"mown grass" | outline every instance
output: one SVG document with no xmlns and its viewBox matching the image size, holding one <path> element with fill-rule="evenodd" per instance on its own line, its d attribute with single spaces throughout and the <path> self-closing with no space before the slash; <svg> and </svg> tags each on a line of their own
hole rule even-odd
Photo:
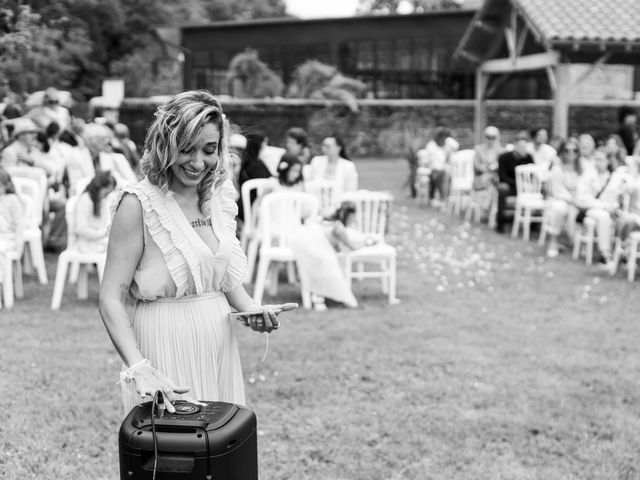
<svg viewBox="0 0 640 480">
<path fill-rule="evenodd" d="M 267 360 L 263 363 L 264 337 L 244 329 L 239 332 L 249 405 L 258 416 L 261 479 L 640 479 L 640 413 L 638 337 L 640 333 L 638 283 L 627 283 L 621 274 L 612 279 L 565 256 L 548 261 L 535 244 L 511 239 L 413 203 L 401 189 L 406 167 L 401 161 L 359 161 L 362 186 L 390 190 L 396 195 L 390 240 L 400 247 L 398 295 L 403 303 L 388 307 L 374 281 L 354 285 L 362 307 L 353 311 L 332 306 L 324 313 L 298 311 L 282 318 L 283 327 L 271 338 Z M 95 284 L 89 301 L 77 302 L 68 286 L 60 314 L 48 311 L 52 286 L 41 286 L 28 279 L 25 296 L 12 312 L 0 311 L 0 387 L 4 395 L 4 419 L 0 423 L 0 470 L 6 479 L 118 479 L 117 434 L 122 415 L 116 378 L 120 363 L 97 316 Z M 296 287 L 284 286 L 276 300 L 298 300 Z M 53 274 L 55 258 L 49 258 L 49 272 Z"/>
</svg>

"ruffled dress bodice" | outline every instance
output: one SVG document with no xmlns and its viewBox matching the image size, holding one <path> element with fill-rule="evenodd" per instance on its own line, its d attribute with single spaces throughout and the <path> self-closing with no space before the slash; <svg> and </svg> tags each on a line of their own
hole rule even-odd
<svg viewBox="0 0 640 480">
<path fill-rule="evenodd" d="M 144 226 L 144 252 L 134 275 L 131 292 L 136 299 L 149 302 L 162 298 L 180 298 L 184 296 L 229 291 L 241 284 L 246 268 L 246 258 L 235 235 L 236 228 L 235 219 L 237 209 L 234 199 L 234 187 L 228 180 L 218 189 L 213 191 L 210 206 L 213 233 L 220 242 L 215 254 L 194 230 L 171 192 L 165 193 L 145 179 L 134 185 L 124 189 L 123 194 L 130 193 L 136 195 L 142 206 Z"/>
</svg>

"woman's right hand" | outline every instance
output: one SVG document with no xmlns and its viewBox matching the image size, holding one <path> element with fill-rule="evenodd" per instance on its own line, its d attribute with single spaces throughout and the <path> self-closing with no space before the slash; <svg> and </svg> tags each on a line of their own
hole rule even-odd
<svg viewBox="0 0 640 480">
<path fill-rule="evenodd" d="M 175 409 L 173 403 L 176 399 L 176 394 L 183 394 L 189 392 L 190 388 L 182 386 L 177 386 L 174 382 L 161 372 L 150 365 L 145 365 L 135 369 L 131 374 L 137 391 L 141 398 L 149 397 L 153 398 L 157 391 L 162 391 L 164 398 L 164 403 L 168 412 L 175 413 Z M 188 402 L 199 404 L 199 402 L 189 398 L 185 398 Z"/>
</svg>

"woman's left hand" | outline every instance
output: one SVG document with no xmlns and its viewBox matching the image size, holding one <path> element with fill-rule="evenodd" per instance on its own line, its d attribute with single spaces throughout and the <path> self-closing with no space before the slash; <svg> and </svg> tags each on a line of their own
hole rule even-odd
<svg viewBox="0 0 640 480">
<path fill-rule="evenodd" d="M 251 310 L 258 312 L 258 311 L 262 312 L 242 317 L 246 325 L 256 331 L 269 333 L 274 330 L 279 328 L 279 321 L 277 317 L 280 312 L 296 309 L 298 305 L 294 303 L 286 303 L 288 304 L 272 305 L 263 305 Z"/>
</svg>

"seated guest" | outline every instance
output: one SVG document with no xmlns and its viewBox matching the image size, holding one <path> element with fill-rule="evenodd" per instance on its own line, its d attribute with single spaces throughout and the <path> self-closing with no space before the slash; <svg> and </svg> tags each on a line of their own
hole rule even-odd
<svg viewBox="0 0 640 480">
<path fill-rule="evenodd" d="M 440 197 L 440 201 L 447 201 L 450 180 L 448 171 L 452 154 L 458 150 L 459 144 L 456 140 L 452 138 L 448 129 L 444 127 L 437 127 L 434 131 L 434 139 L 428 142 L 425 148 L 424 153 L 420 160 L 421 164 L 419 166 L 430 170 L 429 176 L 430 184 L 429 194 L 431 202 L 433 199 L 437 190 Z"/>
<path fill-rule="evenodd" d="M 311 158 L 311 153 L 308 144 L 308 136 L 304 129 L 297 127 L 287 129 L 285 141 L 285 147 L 286 153 L 297 156 L 300 161 L 303 165 L 307 165 Z"/>
<path fill-rule="evenodd" d="M 140 157 L 138 153 L 137 147 L 131 138 L 128 126 L 122 123 L 116 123 L 113 128 L 113 149 L 123 154 L 127 159 L 133 171 L 138 172 L 139 171 Z"/>
<path fill-rule="evenodd" d="M 602 261 L 609 269 L 613 261 L 611 248 L 614 219 L 614 215 L 618 213 L 621 206 L 620 200 L 628 175 L 622 168 L 613 171 L 611 162 L 605 150 L 601 149 L 596 151 L 594 156 L 595 162 L 594 168 L 587 168 L 579 178 L 576 193 L 576 204 L 578 211 L 576 219 L 576 223 L 582 223 L 585 217 L 595 219 L 598 247 Z"/>
<path fill-rule="evenodd" d="M 23 235 L 26 224 L 23 205 L 20 199 L 16 193 L 15 187 L 9 174 L 4 168 L 0 167 L 0 257 L 4 252 L 13 251 L 20 251 L 23 243 Z M 3 262 L 0 262 L 1 269 Z M 0 277 L 2 273 L 0 270 Z"/>
<path fill-rule="evenodd" d="M 640 157 L 636 156 L 632 156 L 629 160 L 627 168 L 621 170 L 626 172 L 626 182 L 624 188 L 624 193 L 629 196 L 628 203 L 628 209 L 621 212 L 616 221 L 616 230 L 617 234 L 622 241 L 624 246 L 628 238 L 630 232 L 640 230 Z"/>
<path fill-rule="evenodd" d="M 495 126 L 487 126 L 484 131 L 482 143 L 474 147 L 474 172 L 473 189 L 477 192 L 482 192 L 477 197 L 484 210 L 490 210 L 492 206 L 496 204 L 497 200 L 498 168 L 498 157 L 505 151 L 500 142 L 500 132 Z"/>
<path fill-rule="evenodd" d="M 582 166 L 579 155 L 579 149 L 577 139 L 569 138 L 559 147 L 559 156 L 560 162 L 552 168 L 550 179 L 550 197 L 547 204 L 548 226 L 550 241 L 547 252 L 548 257 L 557 257 L 559 253 L 558 237 L 565 231 L 573 238 L 575 223 L 578 211 L 575 205 L 578 184 L 580 177 L 583 173 Z"/>
<path fill-rule="evenodd" d="M 513 150 L 502 153 L 498 158 L 498 203 L 496 223 L 496 231 L 502 232 L 506 221 L 505 214 L 507 197 L 517 195 L 515 170 L 517 166 L 534 163 L 532 156 L 527 150 L 527 146 L 530 139 L 528 132 L 522 131 L 517 135 Z"/>
<path fill-rule="evenodd" d="M 254 132 L 246 136 L 247 143 L 242 156 L 238 179 L 239 187 L 242 188 L 242 186 L 247 180 L 259 178 L 269 178 L 272 176 L 270 171 L 262 160 L 263 151 L 266 145 L 266 138 L 262 132 Z M 244 218 L 242 196 L 238 201 L 238 216 L 242 221 Z M 256 197 L 255 192 L 252 192 L 251 199 L 252 205 Z"/>
<path fill-rule="evenodd" d="M 71 116 L 69 110 L 61 104 L 61 94 L 55 87 L 50 87 L 45 90 L 42 105 L 35 107 L 28 112 L 27 116 L 33 120 L 43 131 L 52 122 L 56 122 L 62 131 L 67 130 L 71 124 Z"/>
<path fill-rule="evenodd" d="M 612 167 L 614 170 L 621 166 L 625 165 L 626 153 L 626 149 L 622 140 L 619 135 L 615 134 L 611 134 L 607 136 L 605 141 L 604 148 L 610 158 L 612 165 Z"/>
<path fill-rule="evenodd" d="M 76 250 L 85 253 L 99 253 L 106 252 L 111 215 L 108 197 L 114 191 L 116 184 L 115 178 L 108 172 L 98 171 L 87 187 L 85 191 L 78 199 L 75 212 L 75 224 L 74 233 Z"/>
<path fill-rule="evenodd" d="M 277 168 L 278 177 L 276 178 L 281 189 L 300 191 L 304 191 L 303 170 L 303 163 L 296 154 L 286 153 L 283 156 Z"/>
<path fill-rule="evenodd" d="M 54 173 L 43 155 L 41 150 L 38 146 L 38 142 L 37 135 L 40 130 L 31 119 L 27 118 L 14 119 L 12 134 L 13 142 L 2 151 L 1 163 L 3 167 L 22 166 L 28 166 L 41 168 L 46 172 L 48 177 Z"/>
<path fill-rule="evenodd" d="M 308 180 L 310 181 L 323 179 L 335 182 L 336 190 L 336 196 L 344 193 L 358 190 L 358 174 L 354 163 L 348 159 L 343 140 L 338 135 L 332 135 L 324 139 L 321 146 L 323 155 L 313 157 L 310 163 L 309 176 Z"/>
<path fill-rule="evenodd" d="M 592 135 L 588 134 L 581 134 L 578 139 L 580 154 L 582 161 L 592 165 L 594 165 L 595 159 L 594 157 L 596 148 L 596 143 Z"/>
<path fill-rule="evenodd" d="M 619 125 L 616 135 L 619 138 L 624 151 L 625 156 L 633 154 L 635 146 L 639 139 L 637 128 L 637 115 L 634 109 L 629 106 L 622 106 L 619 111 L 618 117 Z"/>
<path fill-rule="evenodd" d="M 247 140 L 245 136 L 239 133 L 234 133 L 229 136 L 229 167 L 230 177 L 234 185 L 234 186 L 238 196 L 240 191 L 239 176 L 242 156 L 247 144 Z"/>
<path fill-rule="evenodd" d="M 528 152 L 531 154 L 535 164 L 539 167 L 539 177 L 542 182 L 546 181 L 549 177 L 549 173 L 557 156 L 556 150 L 548 144 L 548 131 L 544 128 L 536 128 L 531 133 L 532 141 L 528 145 Z"/>
<path fill-rule="evenodd" d="M 121 154 L 113 152 L 111 144 L 113 137 L 112 131 L 106 125 L 93 123 L 86 125 L 83 132 L 84 140 L 88 150 L 84 152 L 89 154 L 89 159 L 85 158 L 84 162 L 85 166 L 91 168 L 93 172 L 99 170 L 106 171 L 110 171 L 116 180 L 119 188 L 136 183 L 138 180 L 135 174 L 125 156 Z"/>
</svg>

